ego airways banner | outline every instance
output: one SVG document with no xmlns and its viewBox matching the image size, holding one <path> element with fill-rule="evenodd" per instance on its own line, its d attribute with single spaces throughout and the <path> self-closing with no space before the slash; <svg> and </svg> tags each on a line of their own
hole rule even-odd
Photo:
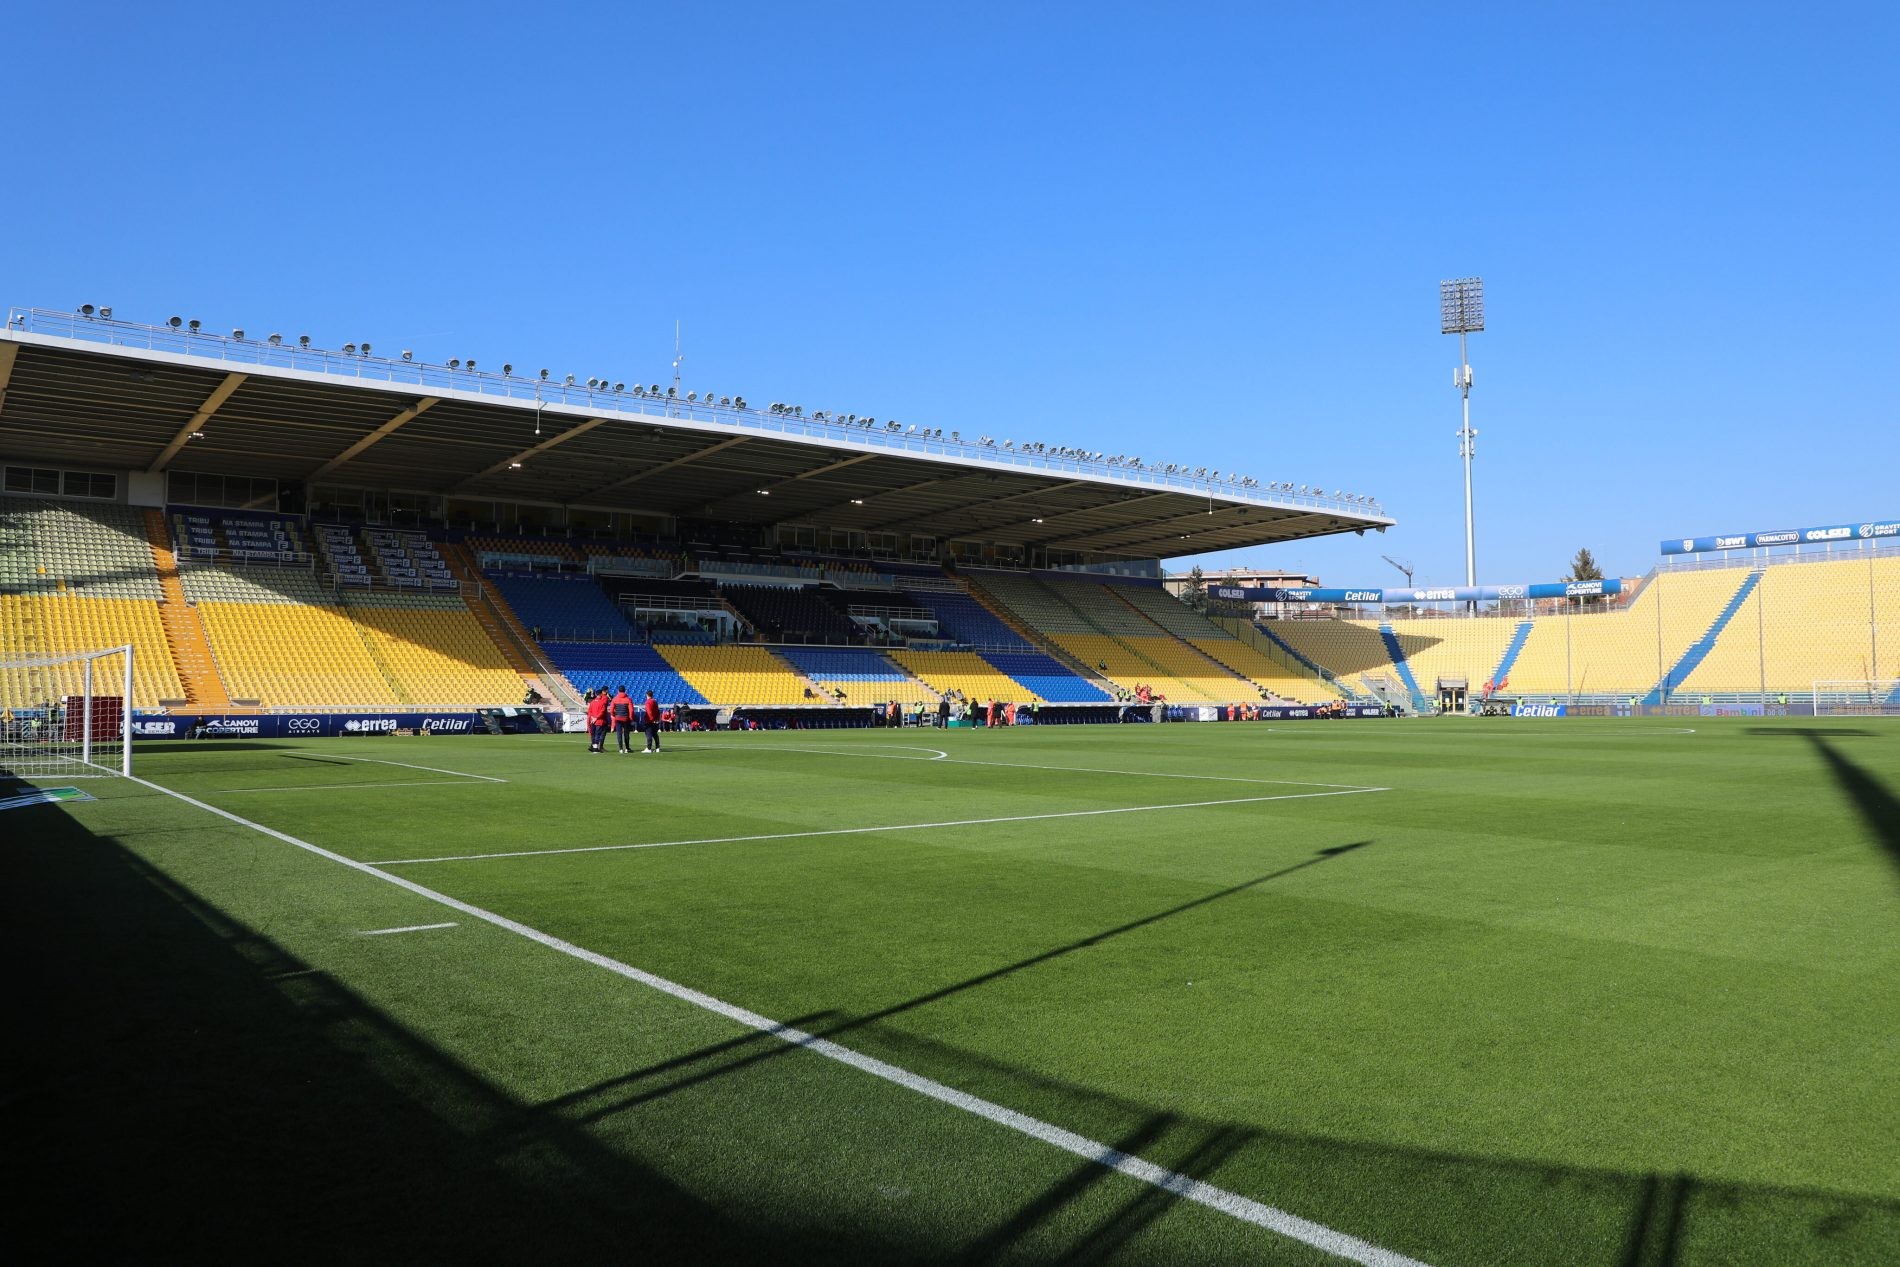
<svg viewBox="0 0 1900 1267">
<path fill-rule="evenodd" d="M 1875 540 L 1900 537 L 1900 520 L 1844 524 L 1665 540 L 1660 543 L 1663 555 L 1674 555 L 1795 545 Z"/>
</svg>

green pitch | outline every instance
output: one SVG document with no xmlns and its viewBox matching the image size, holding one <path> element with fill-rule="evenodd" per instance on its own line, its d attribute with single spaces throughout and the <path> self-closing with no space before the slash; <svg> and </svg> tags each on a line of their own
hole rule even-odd
<svg viewBox="0 0 1900 1267">
<path fill-rule="evenodd" d="M 143 745 L 137 773 L 202 805 L 124 779 L 90 782 L 97 803 L 24 807 L 0 820 L 5 925 L 26 998 L 15 1010 L 6 1182 L 19 1235 L 82 1259 L 333 1257 L 676 1261 L 1041 1261 L 1500 1264 L 1892 1264 L 1900 1251 L 1900 729 L 1889 722 L 1458 720 L 669 736 L 662 756 L 588 755 L 577 736 Z"/>
</svg>

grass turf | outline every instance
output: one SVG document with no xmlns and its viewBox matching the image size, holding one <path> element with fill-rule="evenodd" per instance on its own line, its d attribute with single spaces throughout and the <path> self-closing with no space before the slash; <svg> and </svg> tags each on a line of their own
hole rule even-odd
<svg viewBox="0 0 1900 1267">
<path fill-rule="evenodd" d="M 1446 720 L 1363 723 L 676 736 L 661 757 L 588 755 L 572 736 L 143 746 L 141 777 L 618 960 L 1396 1252 L 1433 1264 L 1884 1263 L 1900 1259 L 1900 936 L 1900 730 L 1879 722 Z M 33 963 L 8 1188 L 50 1220 L 77 1176 L 102 1216 L 64 1228 L 78 1256 L 256 1251 L 310 1231 L 357 1251 L 781 1261 L 824 1258 L 1327 1262 L 1327 1256 L 839 1064 L 134 783 L 98 780 L 98 803 L 7 812 L 6 929 Z M 455 927 L 371 938 L 364 931 L 445 922 Z"/>
</svg>

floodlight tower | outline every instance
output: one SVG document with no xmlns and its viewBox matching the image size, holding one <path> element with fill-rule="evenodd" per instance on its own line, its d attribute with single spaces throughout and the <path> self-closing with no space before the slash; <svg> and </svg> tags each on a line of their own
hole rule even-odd
<svg viewBox="0 0 1900 1267">
<path fill-rule="evenodd" d="M 1460 365 L 1454 375 L 1454 384 L 1461 392 L 1463 409 L 1461 430 L 1457 433 L 1464 472 L 1466 567 L 1466 586 L 1475 586 L 1475 552 L 1471 464 L 1474 456 L 1476 431 L 1470 425 L 1469 397 L 1473 379 L 1466 352 L 1467 334 L 1484 330 L 1483 285 L 1480 277 L 1441 281 L 1441 334 L 1458 334 L 1460 341 Z"/>
</svg>

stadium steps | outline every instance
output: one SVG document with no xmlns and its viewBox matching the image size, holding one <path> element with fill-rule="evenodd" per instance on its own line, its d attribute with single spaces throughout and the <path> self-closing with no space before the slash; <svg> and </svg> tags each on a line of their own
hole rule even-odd
<svg viewBox="0 0 1900 1267">
<path fill-rule="evenodd" d="M 535 644 L 499 590 L 481 577 L 470 555 L 461 543 L 440 543 L 437 551 L 460 584 L 466 606 L 508 663 L 523 679 L 524 686 L 534 688 L 569 712 L 583 709 L 578 690 L 535 648 Z"/>
<path fill-rule="evenodd" d="M 1430 705 L 1420 688 L 1411 670 L 1406 653 L 1391 623 L 1382 621 L 1377 629 L 1390 657 L 1392 665 L 1400 681 L 1411 699 L 1414 709 L 1421 713 L 1429 711 Z"/>
<path fill-rule="evenodd" d="M 413 705 L 417 702 L 399 679 L 361 621 L 357 618 L 346 603 L 341 610 L 363 646 L 370 662 L 376 668 L 397 702 L 401 704 Z"/>
<path fill-rule="evenodd" d="M 1338 679 L 1302 653 L 1268 627 L 1250 622 L 1250 626 L 1263 636 L 1278 650 L 1322 680 L 1337 683 Z"/>
<path fill-rule="evenodd" d="M 1211 615 L 1207 618 L 1217 628 L 1279 667 L 1292 677 L 1303 680 L 1328 699 L 1337 699 L 1345 694 L 1336 683 L 1319 673 L 1313 665 L 1290 652 L 1284 644 L 1269 636 L 1247 619 L 1238 617 Z M 1268 689 L 1284 697 L 1286 693 L 1269 683 Z"/>
<path fill-rule="evenodd" d="M 1157 636 L 1167 637 L 1191 652 L 1193 658 L 1203 662 L 1208 666 L 1208 677 L 1232 677 L 1253 687 L 1255 691 L 1272 690 L 1266 684 L 1256 681 L 1245 673 L 1226 664 L 1182 634 L 1166 627 L 1114 585 L 1103 585 L 1104 589 L 1136 615 L 1154 627 Z M 1210 632 L 1220 632 L 1209 624 Z M 1118 641 L 1125 641 L 1125 637 L 1118 637 Z M 1169 597 L 1170 602 L 1179 601 Z"/>
<path fill-rule="evenodd" d="M 1722 632 L 1761 582 L 1764 569 L 1750 570 L 1708 629 L 1686 649 L 1677 662 L 1641 700 L 1644 705 L 1659 705 L 1665 702 L 1666 695 L 1678 684 L 1683 683 L 1709 653 Z"/>
<path fill-rule="evenodd" d="M 232 700 L 223 681 L 200 618 L 194 607 L 188 603 L 178 576 L 176 555 L 162 510 L 148 509 L 143 518 L 163 596 L 158 608 L 161 626 L 184 693 L 183 701 L 159 701 L 162 706 L 181 703 L 190 708 L 222 712 L 232 708 Z"/>
<path fill-rule="evenodd" d="M 1504 653 L 1489 679 L 1492 689 L 1500 691 L 1504 689 L 1508 681 L 1509 674 L 1522 650 L 1533 628 L 1533 621 L 1526 620 L 1518 622 L 1511 639 Z"/>
<path fill-rule="evenodd" d="M 1048 636 L 1030 628 L 1012 611 L 969 577 L 955 578 L 967 594 L 1000 622 L 1036 649 L 1052 655 L 1062 661 L 1070 658 L 1058 648 L 1053 647 Z"/>
</svg>

